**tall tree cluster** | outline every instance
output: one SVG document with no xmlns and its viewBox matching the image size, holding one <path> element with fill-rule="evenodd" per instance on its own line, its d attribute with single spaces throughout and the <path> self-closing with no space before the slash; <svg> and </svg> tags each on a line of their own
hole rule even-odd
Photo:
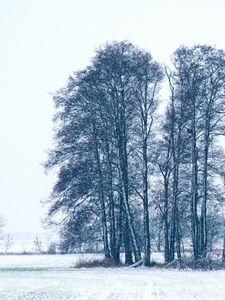
<svg viewBox="0 0 225 300">
<path fill-rule="evenodd" d="M 54 98 L 56 113 L 54 118 L 55 130 L 55 144 L 45 165 L 47 169 L 56 168 L 57 178 L 50 199 L 49 218 L 59 215 L 62 244 L 66 252 L 91 241 L 101 243 L 106 258 L 111 260 L 117 265 L 120 261 L 121 252 L 125 253 L 125 263 L 130 264 L 142 261 L 148 267 L 151 263 L 151 252 L 156 221 L 164 232 L 162 242 L 166 262 L 174 261 L 175 255 L 180 260 L 187 245 L 193 249 L 193 254 L 196 261 L 201 257 L 206 257 L 212 240 L 209 223 L 217 216 L 218 221 L 217 229 L 223 227 L 222 197 L 218 183 L 223 176 L 223 153 L 219 145 L 218 137 L 224 133 L 225 93 L 225 52 L 208 46 L 181 47 L 174 52 L 172 69 L 164 68 L 153 60 L 149 53 L 139 49 L 128 42 L 113 42 L 98 50 L 90 65 L 84 70 L 73 74 L 64 88 L 55 93 Z M 170 94 L 165 112 L 159 117 L 159 92 L 164 78 L 167 83 Z M 221 233 L 220 238 L 225 240 Z"/>
<path fill-rule="evenodd" d="M 165 256 L 165 261 L 172 261 L 176 252 L 178 258 L 181 258 L 181 243 L 188 223 L 190 227 L 189 236 L 193 250 L 194 260 L 207 256 L 210 217 L 216 213 L 215 208 L 224 197 L 215 192 L 215 187 L 219 180 L 223 168 L 224 154 L 218 148 L 218 137 L 224 134 L 225 93 L 225 55 L 223 51 L 207 46 L 195 46 L 191 48 L 181 47 L 175 51 L 173 58 L 173 71 L 166 70 L 171 95 L 168 106 L 164 123 L 164 135 L 158 149 L 157 163 L 163 179 L 163 188 L 164 192 L 162 210 L 164 222 Z M 216 217 L 221 219 L 221 214 Z"/>
</svg>

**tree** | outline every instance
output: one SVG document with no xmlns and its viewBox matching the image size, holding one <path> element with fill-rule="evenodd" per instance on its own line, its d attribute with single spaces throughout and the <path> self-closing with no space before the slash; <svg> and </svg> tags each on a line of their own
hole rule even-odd
<svg viewBox="0 0 225 300">
<path fill-rule="evenodd" d="M 42 247 L 42 243 L 38 237 L 39 236 L 36 236 L 34 242 L 33 243 L 36 251 L 40 254 L 43 252 Z"/>
<path fill-rule="evenodd" d="M 173 60 L 175 69 L 173 73 L 169 75 L 169 81 L 171 89 L 171 120 L 176 123 L 171 123 L 171 128 L 174 128 L 171 137 L 173 164 L 173 191 L 174 197 L 178 191 L 179 180 L 178 176 L 179 172 L 179 165 L 182 160 L 181 156 L 183 140 L 185 140 L 187 150 L 186 165 L 191 165 L 191 200 L 190 207 L 191 211 L 192 239 L 195 260 L 197 261 L 200 256 L 206 256 L 207 250 L 207 206 L 209 189 L 208 182 L 208 167 L 213 164 L 209 160 L 209 152 L 217 135 L 223 133 L 224 103 L 224 52 L 208 46 L 200 46 L 198 45 L 191 48 L 181 47 L 175 51 Z M 174 219 L 179 223 L 179 212 Z M 179 238 L 179 233 L 176 237 Z"/>
<path fill-rule="evenodd" d="M 9 250 L 12 246 L 13 244 L 13 240 L 11 236 L 9 235 L 11 234 L 7 234 L 7 235 L 4 242 L 4 250 L 5 254 L 8 254 Z"/>
<path fill-rule="evenodd" d="M 51 206 L 49 212 L 50 216 L 62 211 L 70 216 L 74 216 L 74 212 L 81 207 L 86 209 L 89 205 L 93 205 L 92 213 L 101 215 L 102 238 L 104 246 L 105 257 L 113 259 L 115 263 L 119 263 L 119 256 L 122 239 L 124 245 L 127 263 L 131 264 L 133 259 L 132 252 L 136 261 L 140 261 L 141 255 L 138 237 L 134 224 L 134 217 L 131 206 L 133 194 L 131 184 L 131 156 L 134 124 L 139 123 L 142 129 L 138 134 L 139 142 L 138 146 L 142 153 L 143 199 L 144 206 L 145 248 L 146 265 L 150 265 L 150 245 L 148 199 L 148 153 L 150 132 L 154 110 L 158 85 L 163 76 L 160 66 L 152 60 L 151 56 L 127 42 L 116 42 L 99 49 L 90 66 L 83 71 L 75 73 L 69 80 L 68 85 L 55 94 L 54 99 L 58 111 L 55 118 L 56 126 L 56 146 L 50 154 L 46 167 L 49 169 L 55 166 L 59 167 L 58 180 L 52 194 Z"/>
<path fill-rule="evenodd" d="M 138 193 L 143 202 L 144 235 L 144 266 L 150 266 L 150 230 L 149 226 L 150 222 L 149 217 L 149 164 L 150 158 L 148 157 L 152 154 L 150 150 L 150 144 L 153 143 L 153 139 L 151 139 L 151 135 L 153 122 L 153 117 L 157 107 L 157 94 L 159 87 L 159 85 L 163 78 L 163 74 L 162 69 L 159 64 L 153 61 L 151 56 L 147 53 L 139 52 L 139 63 L 137 70 L 138 75 L 135 90 L 135 109 L 137 112 L 137 125 L 135 122 L 135 130 L 137 133 L 137 151 L 133 151 L 135 156 L 140 156 L 141 173 L 142 181 L 142 191 Z"/>
</svg>

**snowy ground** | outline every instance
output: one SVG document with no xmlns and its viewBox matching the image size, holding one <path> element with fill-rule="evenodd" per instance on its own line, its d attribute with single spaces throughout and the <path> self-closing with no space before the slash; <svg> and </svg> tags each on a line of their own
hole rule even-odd
<svg viewBox="0 0 225 300">
<path fill-rule="evenodd" d="M 0 256 L 0 300 L 70 300 L 74 299 L 83 300 L 111 300 L 115 299 L 122 300 L 162 300 L 166 299 L 177 300 L 225 300 L 225 271 L 202 272 L 196 271 L 176 271 L 149 269 L 143 268 L 133 269 L 125 268 L 103 269 L 74 269 L 70 267 L 80 258 L 80 256 L 75 255 L 35 256 L 18 256 Z M 82 259 L 90 259 L 94 256 L 88 255 L 81 255 Z"/>
</svg>

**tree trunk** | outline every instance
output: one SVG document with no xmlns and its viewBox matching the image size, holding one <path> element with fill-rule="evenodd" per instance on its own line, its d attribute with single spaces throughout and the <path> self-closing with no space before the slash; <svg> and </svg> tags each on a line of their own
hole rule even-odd
<svg viewBox="0 0 225 300">
<path fill-rule="evenodd" d="M 122 188 L 120 185 L 119 200 L 119 213 L 117 219 L 116 236 L 116 240 L 115 257 L 115 263 L 118 264 L 120 263 L 120 251 L 122 239 L 123 229 L 122 218 L 123 220 L 123 202 L 124 202 L 122 197 Z"/>
<path fill-rule="evenodd" d="M 130 233 L 127 220 L 126 219 L 126 215 L 124 219 L 123 230 L 124 247 L 125 253 L 125 264 L 130 265 L 134 264 L 133 263 L 132 252 L 132 248 L 130 236 Z"/>
<path fill-rule="evenodd" d="M 197 148 L 196 141 L 196 132 L 195 117 L 196 119 L 195 112 L 195 105 L 194 103 L 192 110 L 192 124 L 191 122 L 192 127 L 191 130 L 192 134 L 191 141 L 192 145 L 191 154 L 192 174 L 191 187 L 191 209 L 192 231 L 192 239 L 194 256 L 194 260 L 197 261 L 199 258 L 199 238 L 200 234 L 199 229 L 199 223 L 197 210 L 198 202 L 198 166 L 197 162 L 198 158 Z"/>
<path fill-rule="evenodd" d="M 144 216 L 144 265 L 146 266 L 150 266 L 150 257 L 151 253 L 150 244 L 150 237 L 149 218 L 149 209 L 148 190 L 148 171 L 147 152 L 147 125 L 146 123 L 145 130 L 145 134 L 143 144 L 143 196 Z"/>
<path fill-rule="evenodd" d="M 168 180 L 169 179 L 164 176 L 164 217 L 163 215 L 164 221 L 164 258 L 166 263 L 170 262 L 170 252 L 169 235 L 169 229 L 168 212 L 168 184 L 169 184 Z"/>
<path fill-rule="evenodd" d="M 222 262 L 225 263 L 225 234 L 224 232 L 223 239 L 223 245 L 222 258 Z"/>
<path fill-rule="evenodd" d="M 104 255 L 105 254 L 105 259 L 110 259 L 110 255 L 108 239 L 108 232 L 107 223 L 106 212 L 105 201 L 104 192 L 103 181 L 101 165 L 99 151 L 98 141 L 96 129 L 96 126 L 94 118 L 93 119 L 93 132 L 94 140 L 95 158 L 97 167 L 99 187 L 99 195 L 101 210 L 101 217 L 103 233 Z"/>
<path fill-rule="evenodd" d="M 179 215 L 178 208 L 176 205 L 176 249 L 177 257 L 178 261 L 181 261 L 181 243 L 180 232 L 179 219 Z"/>
<path fill-rule="evenodd" d="M 102 174 L 100 163 L 100 160 L 98 154 L 98 150 L 96 154 L 97 155 L 96 159 L 97 159 L 98 168 L 99 182 L 99 193 L 101 209 L 101 215 L 103 231 L 103 238 L 104 250 L 105 258 L 110 259 L 110 255 L 108 239 L 108 232 L 106 215 L 106 211 L 104 195 L 103 187 Z"/>
<path fill-rule="evenodd" d="M 204 131 L 205 129 L 204 138 L 204 156 L 203 177 L 203 199 L 201 211 L 201 255 L 205 257 L 206 257 L 207 253 L 207 243 L 208 239 L 207 238 L 207 208 L 208 188 L 208 162 L 209 142 L 209 126 L 210 126 L 208 118 L 208 113 L 206 113 L 205 122 L 205 126 Z"/>
<path fill-rule="evenodd" d="M 115 207 L 113 189 L 113 175 L 111 157 L 108 143 L 107 141 L 106 147 L 107 155 L 107 159 L 108 173 L 107 171 L 108 177 L 108 188 L 109 208 L 109 220 L 110 240 L 110 250 L 111 258 L 116 265 L 118 262 L 118 257 L 116 253 L 116 235 L 115 216 Z"/>
<path fill-rule="evenodd" d="M 125 121 L 125 110 L 124 95 L 122 91 L 121 95 L 122 103 L 119 103 L 118 108 L 117 106 L 118 112 L 118 117 L 115 121 L 116 125 L 116 131 L 118 147 L 119 165 L 121 177 L 122 187 L 122 191 L 124 203 L 124 208 L 127 220 L 128 227 L 130 231 L 130 234 L 132 241 L 134 251 L 135 261 L 141 260 L 141 254 L 139 246 L 137 242 L 137 238 L 134 226 L 133 219 L 130 209 L 129 200 L 129 191 L 128 168 L 127 145 L 126 119 Z"/>
</svg>

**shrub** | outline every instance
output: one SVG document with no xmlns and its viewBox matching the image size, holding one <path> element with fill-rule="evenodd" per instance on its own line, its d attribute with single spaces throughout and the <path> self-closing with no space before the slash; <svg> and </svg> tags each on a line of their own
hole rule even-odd
<svg viewBox="0 0 225 300">
<path fill-rule="evenodd" d="M 76 268 L 96 268 L 101 267 L 105 268 L 116 267 L 120 266 L 119 267 L 123 266 L 122 264 L 118 265 L 115 265 L 111 260 L 107 259 L 96 259 L 89 261 L 84 260 L 80 260 L 73 266 Z"/>
<path fill-rule="evenodd" d="M 48 249 L 47 253 L 50 254 L 56 254 L 57 246 L 55 242 L 51 242 L 48 248 Z"/>
</svg>

